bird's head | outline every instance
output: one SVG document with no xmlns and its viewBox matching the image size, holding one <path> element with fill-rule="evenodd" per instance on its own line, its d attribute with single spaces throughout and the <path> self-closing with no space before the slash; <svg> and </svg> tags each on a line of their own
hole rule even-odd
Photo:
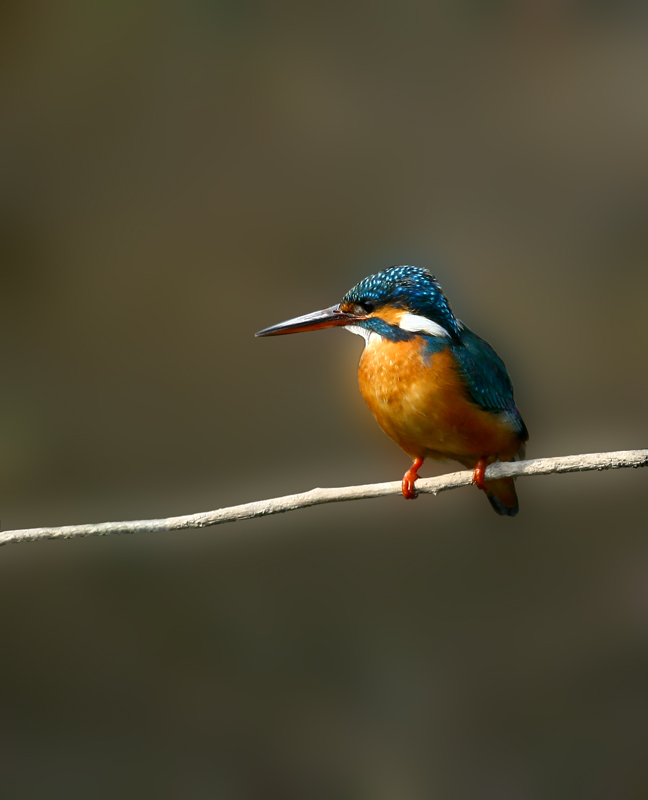
<svg viewBox="0 0 648 800">
<path fill-rule="evenodd" d="M 288 320 L 260 331 L 255 336 L 279 335 L 339 326 L 344 326 L 352 332 L 362 335 L 368 342 L 372 334 L 395 341 L 404 340 L 419 334 L 448 337 L 457 337 L 460 324 L 456 319 L 442 290 L 435 278 L 428 270 L 412 266 L 394 266 L 366 278 L 346 293 L 339 304 L 310 314 Z"/>
</svg>

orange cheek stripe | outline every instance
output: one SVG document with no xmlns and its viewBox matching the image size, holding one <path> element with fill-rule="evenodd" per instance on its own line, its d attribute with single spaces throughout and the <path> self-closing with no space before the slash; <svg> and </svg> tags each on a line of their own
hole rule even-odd
<svg viewBox="0 0 648 800">
<path fill-rule="evenodd" d="M 376 317 L 386 322 L 391 325 L 398 326 L 401 318 L 405 312 L 401 309 L 390 307 L 385 307 L 380 309 L 376 312 L 369 315 L 371 317 Z"/>
</svg>

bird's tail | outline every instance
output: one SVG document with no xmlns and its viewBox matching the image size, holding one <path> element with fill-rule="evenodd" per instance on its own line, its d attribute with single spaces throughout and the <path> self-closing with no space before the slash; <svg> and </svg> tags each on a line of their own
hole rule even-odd
<svg viewBox="0 0 648 800">
<path fill-rule="evenodd" d="M 515 516 L 519 510 L 519 505 L 514 482 L 514 478 L 504 478 L 492 481 L 487 481 L 485 492 L 490 503 L 497 514 L 504 516 Z"/>
</svg>

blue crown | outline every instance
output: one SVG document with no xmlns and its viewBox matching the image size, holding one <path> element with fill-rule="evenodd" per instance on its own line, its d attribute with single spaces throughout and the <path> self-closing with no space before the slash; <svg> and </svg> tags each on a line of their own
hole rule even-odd
<svg viewBox="0 0 648 800">
<path fill-rule="evenodd" d="M 442 290 L 435 277 L 426 269 L 408 265 L 394 266 L 366 278 L 356 285 L 344 296 L 342 303 L 379 308 L 387 305 L 405 309 L 410 312 L 421 315 L 440 324 L 453 335 L 458 335 L 458 323 Z"/>
</svg>

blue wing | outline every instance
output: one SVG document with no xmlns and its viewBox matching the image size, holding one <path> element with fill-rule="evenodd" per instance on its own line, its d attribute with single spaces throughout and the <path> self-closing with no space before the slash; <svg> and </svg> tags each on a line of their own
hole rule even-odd
<svg viewBox="0 0 648 800">
<path fill-rule="evenodd" d="M 515 403 L 512 383 L 504 364 L 491 345 L 465 326 L 460 333 L 460 340 L 452 344 L 452 350 L 469 395 L 476 404 L 483 409 L 503 415 L 521 440 L 526 441 L 528 437 L 528 432 Z"/>
</svg>

